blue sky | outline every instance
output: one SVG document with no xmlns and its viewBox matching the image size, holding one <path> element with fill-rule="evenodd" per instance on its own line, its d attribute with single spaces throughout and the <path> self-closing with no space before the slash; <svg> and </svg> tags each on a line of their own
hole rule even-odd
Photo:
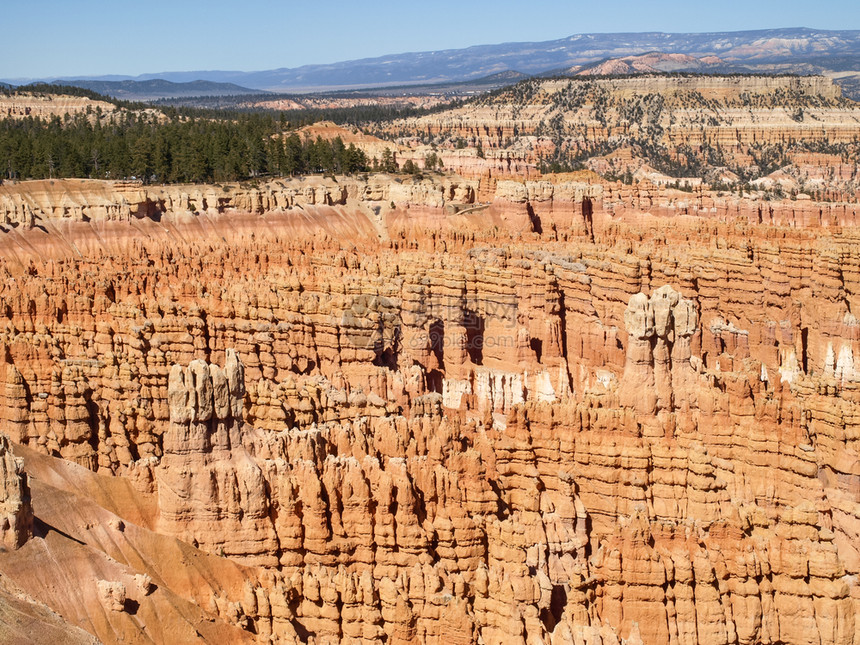
<svg viewBox="0 0 860 645">
<path fill-rule="evenodd" d="M 369 0 L 352 2 L 248 0 L 151 0 L 106 2 L 90 0 L 4 0 L 0 16 L 4 27 L 0 35 L 0 79 L 112 74 L 133 75 L 166 71 L 213 70 L 252 71 L 338 61 L 412 51 L 436 50 L 502 42 L 551 40 L 578 33 L 633 31 L 700 32 L 804 26 L 821 29 L 860 29 L 860 9 L 856 0 L 818 2 L 787 0 L 702 2 L 666 0 L 545 1 L 433 0 Z"/>
</svg>

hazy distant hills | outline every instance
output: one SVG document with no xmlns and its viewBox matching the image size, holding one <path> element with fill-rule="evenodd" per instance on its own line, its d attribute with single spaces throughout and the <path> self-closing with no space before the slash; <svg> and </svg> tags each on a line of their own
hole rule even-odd
<svg viewBox="0 0 860 645">
<path fill-rule="evenodd" d="M 638 33 L 582 34 L 558 40 L 533 43 L 511 43 L 475 46 L 463 49 L 401 54 L 322 65 L 313 65 L 256 72 L 192 72 L 145 75 L 141 79 L 157 77 L 179 82 L 202 79 L 273 91 L 331 87 L 379 86 L 391 84 L 446 82 L 475 79 L 510 70 L 531 74 L 614 58 L 655 51 L 684 54 L 696 57 L 715 55 L 730 64 L 757 64 L 817 60 L 826 65 L 825 58 L 836 56 L 860 57 L 860 31 L 828 31 L 798 28 L 697 34 Z"/>
<path fill-rule="evenodd" d="M 239 86 L 234 84 L 200 80 L 188 82 L 173 82 L 161 79 L 150 79 L 148 80 L 121 80 L 117 81 L 103 80 L 64 80 L 56 82 L 91 90 L 103 95 L 125 100 L 146 100 L 154 98 L 180 98 L 196 96 L 225 96 L 251 94 L 260 91 L 253 89 Z"/>
<path fill-rule="evenodd" d="M 844 76 L 860 75 L 860 30 L 832 31 L 801 28 L 732 32 L 668 34 L 659 32 L 641 33 L 581 34 L 554 41 L 484 45 L 460 49 L 399 54 L 323 65 L 311 65 L 254 72 L 222 71 L 169 72 L 131 77 L 99 77 L 96 81 L 170 81 L 198 94 L 237 93 L 260 90 L 280 92 L 454 82 L 478 79 L 514 70 L 531 76 L 558 69 L 576 74 L 575 68 L 614 59 L 654 52 L 685 55 L 698 59 L 717 56 L 721 63 L 712 67 L 722 70 L 811 73 L 842 72 Z M 181 91 L 172 85 L 150 88 L 129 84 L 125 96 L 112 87 L 86 86 L 92 89 L 124 98 L 181 95 L 160 92 Z M 193 86 L 200 81 L 215 83 L 218 87 Z"/>
</svg>

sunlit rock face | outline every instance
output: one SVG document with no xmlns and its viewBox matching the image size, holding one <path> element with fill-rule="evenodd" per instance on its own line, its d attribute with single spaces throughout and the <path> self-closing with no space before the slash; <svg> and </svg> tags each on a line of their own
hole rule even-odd
<svg viewBox="0 0 860 645">
<path fill-rule="evenodd" d="M 151 639 L 156 642 L 483 643 L 857 643 L 860 483 L 857 356 L 860 252 L 847 228 L 751 227 L 747 215 L 675 218 L 614 216 L 602 206 L 602 187 L 498 183 L 496 200 L 471 213 L 447 206 L 472 194 L 451 177 L 438 192 L 373 184 L 335 201 L 230 209 L 70 221 L 39 211 L 32 228 L 9 227 L 0 278 L 0 420 L 11 441 L 0 445 L 3 580 L 105 642 Z"/>
</svg>

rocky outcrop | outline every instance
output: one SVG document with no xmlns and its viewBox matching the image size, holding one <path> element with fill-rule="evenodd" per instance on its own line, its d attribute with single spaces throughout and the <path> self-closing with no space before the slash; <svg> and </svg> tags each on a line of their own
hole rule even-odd
<svg viewBox="0 0 860 645">
<path fill-rule="evenodd" d="M 54 95 L 45 93 L 31 94 L 24 91 L 18 91 L 13 93 L 0 95 L 0 118 L 18 119 L 33 118 L 48 120 L 56 116 L 62 118 L 66 115 L 92 114 L 95 119 L 95 114 L 108 115 L 116 111 L 117 107 L 111 103 L 78 96 Z"/>
<path fill-rule="evenodd" d="M 0 434 L 0 540 L 6 549 L 16 549 L 22 546 L 32 533 L 33 517 L 27 476 L 23 469 L 23 460 L 14 456 L 8 436 Z"/>
<path fill-rule="evenodd" d="M 620 402 L 623 406 L 635 408 L 638 414 L 647 417 L 666 411 L 674 411 L 677 406 L 695 404 L 695 388 L 689 387 L 694 371 L 691 361 L 691 338 L 698 328 L 695 304 L 690 300 L 684 298 L 668 284 L 654 291 L 650 298 L 641 292 L 632 296 L 624 315 L 624 322 L 628 337 L 626 362 L 619 392 Z"/>
<path fill-rule="evenodd" d="M 860 134 L 857 103 L 842 98 L 839 86 L 825 77 L 637 75 L 629 78 L 590 78 L 531 79 L 445 111 L 393 122 L 387 127 L 391 138 L 411 146 L 413 159 L 421 160 L 431 149 L 451 170 L 481 180 L 482 194 L 498 180 L 540 180 L 537 172 L 586 165 L 608 179 L 628 176 L 627 184 L 645 177 L 653 181 L 692 185 L 702 181 L 717 186 L 741 187 L 739 177 L 754 178 L 766 188 L 783 187 L 785 194 L 814 193 L 821 199 L 857 202 L 858 179 L 854 170 L 856 143 Z M 620 150 L 634 149 L 637 155 L 650 157 L 632 165 L 613 158 Z M 839 159 L 840 170 L 809 153 L 814 150 Z M 671 176 L 641 168 L 643 164 L 656 165 Z M 778 159 L 782 167 L 775 172 L 792 176 L 774 175 L 773 162 Z"/>
<path fill-rule="evenodd" d="M 755 197 L 740 197 L 736 195 L 718 194 L 700 189 L 692 193 L 643 182 L 635 186 L 626 186 L 620 183 L 610 184 L 603 187 L 601 204 L 611 218 L 631 221 L 641 221 L 643 217 L 679 217 L 690 216 L 719 222 L 742 221 L 752 225 L 781 226 L 796 228 L 836 228 L 844 226 L 857 226 L 860 221 L 860 206 L 856 202 L 856 196 L 841 194 L 849 199 L 819 202 L 808 199 L 788 199 L 777 201 L 764 201 Z M 839 193 L 839 189 L 834 188 L 834 193 Z"/>
<path fill-rule="evenodd" d="M 395 201 L 395 216 L 425 218 L 422 226 L 391 228 L 389 240 L 372 234 L 336 239 L 322 227 L 250 237 L 235 214 L 231 237 L 138 239 L 128 254 L 104 244 L 40 257 L 34 242 L 54 234 L 36 228 L 7 234 L 32 245 L 4 263 L 0 283 L 0 416 L 31 473 L 38 531 L 17 550 L 0 553 L 0 572 L 70 621 L 109 641 L 144 633 L 155 642 L 466 642 L 820 643 L 854 645 L 860 596 L 853 577 L 860 574 L 857 431 L 860 262 L 852 229 L 753 225 L 745 218 L 613 214 L 601 210 L 597 192 L 575 182 L 496 183 L 496 200 L 480 211 L 445 209 L 472 194 L 459 182 L 393 184 L 376 177 L 362 188 L 375 204 Z M 149 219 L 97 229 L 131 237 Z M 461 223 L 429 228 L 439 209 Z M 33 576 L 33 561 L 57 563 Z"/>
<path fill-rule="evenodd" d="M 99 594 L 99 598 L 103 605 L 105 610 L 115 612 L 124 612 L 127 600 L 125 586 L 120 582 L 113 582 L 104 580 L 100 580 L 96 583 Z"/>
<path fill-rule="evenodd" d="M 160 514 L 158 528 L 163 533 L 179 536 L 206 551 L 243 559 L 250 564 L 276 566 L 279 547 L 270 518 L 271 511 L 262 472 L 244 452 L 240 437 L 245 390 L 243 366 L 232 349 L 226 349 L 224 368 L 198 360 L 192 361 L 186 369 L 174 364 L 168 378 L 167 394 L 170 424 L 164 436 L 163 455 L 155 472 Z"/>
<path fill-rule="evenodd" d="M 546 218 L 548 224 L 566 228 L 583 228 L 582 203 L 590 199 L 592 210 L 599 208 L 602 191 L 600 186 L 577 182 L 528 181 L 495 180 L 488 189 L 475 180 L 446 176 L 417 179 L 380 175 L 364 181 L 348 178 L 331 179 L 315 178 L 276 181 L 257 188 L 228 185 L 221 188 L 210 186 L 155 187 L 124 183 L 83 180 L 62 180 L 23 182 L 0 187 L 0 224 L 8 227 L 29 226 L 38 221 L 42 225 L 55 226 L 74 223 L 90 223 L 104 233 L 104 222 L 139 222 L 146 230 L 151 219 L 183 229 L 192 221 L 199 221 L 204 232 L 224 227 L 225 214 L 233 227 L 244 222 L 238 214 L 258 216 L 248 225 L 248 234 L 280 233 L 291 227 L 307 228 L 290 214 L 305 218 L 340 220 L 340 227 L 331 231 L 365 235 L 396 230 L 406 226 L 439 229 L 451 218 L 463 227 L 471 220 L 465 214 L 474 208 L 477 214 L 492 203 L 496 205 L 497 217 L 492 223 L 506 225 L 514 204 L 521 205 L 516 215 L 525 219 L 509 227 L 532 231 L 534 225 L 526 212 L 526 203 L 534 211 L 533 216 Z M 354 222 L 355 214 L 345 214 L 342 207 L 357 210 L 364 222 Z M 480 218 L 472 217 L 472 228 L 481 228 Z"/>
<path fill-rule="evenodd" d="M 850 143 L 857 134 L 856 107 L 841 98 L 841 88 L 830 79 L 822 77 L 761 76 L 757 77 L 683 76 L 662 75 L 607 79 L 561 79 L 535 80 L 494 93 L 478 103 L 392 123 L 392 131 L 410 131 L 425 134 L 435 141 L 464 140 L 487 149 L 508 149 L 522 153 L 530 147 L 535 161 L 544 145 L 554 149 L 562 139 L 572 148 L 593 140 L 610 141 L 614 144 L 643 135 L 658 143 L 695 146 L 705 144 L 729 148 L 756 143 L 785 143 L 791 141 L 826 141 L 832 143 Z M 788 108 L 801 108 L 800 113 Z"/>
</svg>

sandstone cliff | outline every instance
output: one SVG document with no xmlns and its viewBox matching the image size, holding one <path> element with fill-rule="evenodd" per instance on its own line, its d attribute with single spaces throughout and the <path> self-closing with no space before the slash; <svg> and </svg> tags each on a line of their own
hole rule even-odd
<svg viewBox="0 0 860 645">
<path fill-rule="evenodd" d="M 830 79 L 822 77 L 801 77 L 638 76 L 618 79 L 568 79 L 532 80 L 492 94 L 476 103 L 435 114 L 398 122 L 392 129 L 480 140 L 485 148 L 506 148 L 520 142 L 529 146 L 528 137 L 544 137 L 558 141 L 559 136 L 579 144 L 588 139 L 614 139 L 613 144 L 642 134 L 652 138 L 654 143 L 699 145 L 705 142 L 715 145 L 737 146 L 742 144 L 796 141 L 825 141 L 831 144 L 852 142 L 858 131 L 856 103 L 842 99 L 840 88 Z"/>
<path fill-rule="evenodd" d="M 108 115 L 116 111 L 116 106 L 111 103 L 95 100 L 86 97 L 20 92 L 9 94 L 0 94 L 0 118 L 21 119 L 30 117 L 49 120 L 56 116 L 62 118 L 66 115 L 88 114 L 95 118 L 97 110 L 100 114 Z"/>
<path fill-rule="evenodd" d="M 453 178 L 415 183 L 372 177 L 241 189 L 210 213 L 209 188 L 104 187 L 105 213 L 84 222 L 63 218 L 49 189 L 10 196 L 6 203 L 30 204 L 35 227 L 7 225 L 0 290 L 0 417 L 31 480 L 35 530 L 15 533 L 20 548 L 0 554 L 0 571 L 27 594 L 104 641 L 188 637 L 188 642 L 445 643 L 858 643 L 860 600 L 860 451 L 857 419 L 860 261 L 851 211 L 813 202 L 790 218 L 793 202 L 775 202 L 769 218 L 758 219 L 756 204 L 701 193 L 680 212 L 680 191 L 627 194 L 619 185 L 498 181 L 490 203 L 478 202 L 473 182 Z M 120 193 L 164 209 L 112 220 L 108 210 Z M 22 480 L 19 467 L 7 466 L 7 492 Z M 98 197 L 81 190 L 78 208 L 88 210 Z M 317 193 L 342 195 L 342 203 L 316 203 Z M 35 577 L 32 562 L 58 563 Z M 9 516 L 26 517 L 12 495 Z M 269 209 L 290 194 L 280 214 Z"/>
<path fill-rule="evenodd" d="M 825 152 L 840 158 L 850 176 L 837 181 L 827 168 L 817 170 L 828 174 L 827 188 L 842 191 L 837 200 L 848 196 L 855 202 L 858 186 L 856 173 L 857 141 L 860 136 L 860 111 L 857 103 L 843 98 L 839 87 L 824 77 L 669 76 L 665 75 L 622 78 L 576 78 L 530 79 L 448 110 L 397 121 L 387 127 L 388 137 L 412 149 L 416 162 L 434 149 L 447 167 L 472 178 L 533 179 L 538 168 L 594 166 L 594 161 L 630 145 L 650 163 L 658 163 L 674 178 L 696 177 L 711 182 L 714 178 L 701 175 L 715 169 L 729 169 L 737 182 L 738 176 L 753 180 L 773 173 L 773 162 L 791 168 L 791 155 Z M 604 174 L 622 177 L 623 167 Z"/>
</svg>

